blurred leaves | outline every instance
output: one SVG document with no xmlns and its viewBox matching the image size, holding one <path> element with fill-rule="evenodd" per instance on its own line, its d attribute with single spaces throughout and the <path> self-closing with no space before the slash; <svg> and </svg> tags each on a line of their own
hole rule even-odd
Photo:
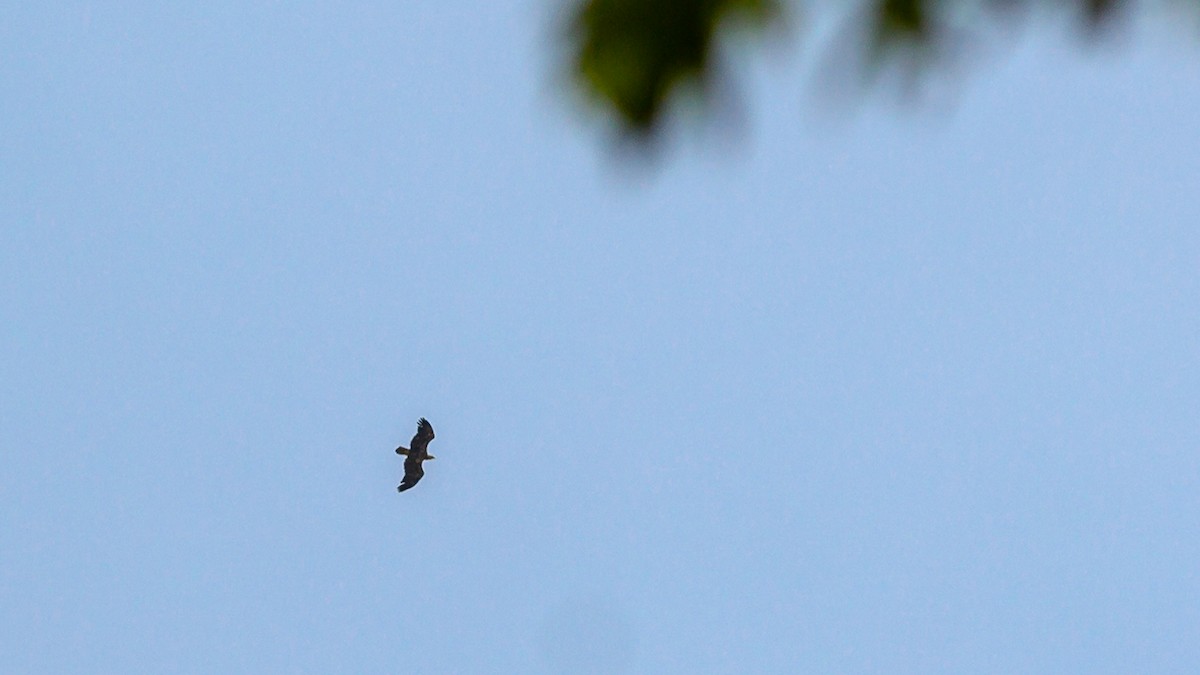
<svg viewBox="0 0 1200 675">
<path fill-rule="evenodd" d="M 929 28 L 927 3 L 923 0 L 884 0 L 877 3 L 876 16 L 876 33 L 882 39 L 922 39 L 927 37 Z"/>
<path fill-rule="evenodd" d="M 702 91 L 715 70 L 712 60 L 715 33 L 732 17 L 748 20 L 752 24 L 764 24 L 779 15 L 775 0 L 588 0 L 579 4 L 570 26 L 570 41 L 576 53 L 575 68 L 578 79 L 584 88 L 617 113 L 631 131 L 650 132 L 659 122 L 665 102 L 682 84 L 696 84 Z"/>
<path fill-rule="evenodd" d="M 716 45 L 736 22 L 749 26 L 753 36 L 782 21 L 785 8 L 778 0 L 576 0 L 567 26 L 566 35 L 573 58 L 573 76 L 578 86 L 604 110 L 614 114 L 622 127 L 645 138 L 661 126 L 666 106 L 687 86 L 695 86 L 703 93 L 713 78 L 723 70 L 715 58 Z M 904 61 L 914 54 L 937 54 L 953 17 L 982 23 L 1006 21 L 1019 11 L 1043 7 L 1074 10 L 1087 34 L 1095 34 L 1101 27 L 1128 16 L 1128 0 L 861 0 L 845 3 L 850 32 L 868 36 L 861 48 L 864 63 L 873 68 L 895 61 Z M 802 15 L 814 1 L 793 0 L 786 8 Z M 923 68 L 929 59 L 918 59 L 912 62 Z"/>
</svg>

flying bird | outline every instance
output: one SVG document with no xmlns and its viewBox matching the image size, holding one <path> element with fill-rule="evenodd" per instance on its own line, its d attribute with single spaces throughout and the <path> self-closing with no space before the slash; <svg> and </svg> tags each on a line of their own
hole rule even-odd
<svg viewBox="0 0 1200 675">
<path fill-rule="evenodd" d="M 428 453 L 427 447 L 429 443 L 435 436 L 432 426 L 425 418 L 420 418 L 417 425 L 417 432 L 413 437 L 410 443 L 410 448 L 398 447 L 395 452 L 406 457 L 404 464 L 405 472 L 403 480 L 397 489 L 401 492 L 413 487 L 425 475 L 421 464 L 425 459 L 434 460 L 434 456 Z"/>
</svg>

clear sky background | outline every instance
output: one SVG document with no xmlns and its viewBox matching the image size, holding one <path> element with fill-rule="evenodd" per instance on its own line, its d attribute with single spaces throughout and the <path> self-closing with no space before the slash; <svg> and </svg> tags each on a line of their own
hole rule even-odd
<svg viewBox="0 0 1200 675">
<path fill-rule="evenodd" d="M 968 64 L 948 103 L 909 107 L 869 93 L 832 123 L 797 51 L 744 58 L 740 133 L 678 133 L 654 163 L 626 163 L 555 86 L 549 13 L 543 5 L 444 1 L 435 3 L 209 3 L 187 9 L 154 3 L 5 3 L 0 24 L 0 671 L 46 673 L 180 672 L 649 673 L 1198 672 L 1200 664 L 1200 47 L 1180 31 L 1149 27 L 1130 42 L 1090 50 L 1052 21 Z M 397 445 L 409 440 L 421 415 L 438 431 L 424 481 L 400 496 Z"/>
</svg>

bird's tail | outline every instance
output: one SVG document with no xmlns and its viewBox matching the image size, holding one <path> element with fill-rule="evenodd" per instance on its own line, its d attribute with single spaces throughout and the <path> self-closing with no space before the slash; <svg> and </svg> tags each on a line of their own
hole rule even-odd
<svg viewBox="0 0 1200 675">
<path fill-rule="evenodd" d="M 403 455 L 407 456 L 410 452 L 408 448 L 401 446 L 395 450 L 396 454 Z"/>
</svg>

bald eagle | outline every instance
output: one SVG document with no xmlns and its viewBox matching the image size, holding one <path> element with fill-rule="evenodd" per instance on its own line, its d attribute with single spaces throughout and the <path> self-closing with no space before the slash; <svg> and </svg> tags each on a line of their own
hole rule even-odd
<svg viewBox="0 0 1200 675">
<path fill-rule="evenodd" d="M 434 460 L 434 456 L 428 453 L 427 447 L 429 443 L 435 436 L 432 426 L 424 417 L 418 420 L 417 431 L 410 443 L 410 448 L 398 447 L 395 452 L 406 457 L 404 464 L 405 472 L 404 478 L 397 489 L 401 492 L 413 487 L 425 475 L 421 464 L 425 459 Z"/>
</svg>

